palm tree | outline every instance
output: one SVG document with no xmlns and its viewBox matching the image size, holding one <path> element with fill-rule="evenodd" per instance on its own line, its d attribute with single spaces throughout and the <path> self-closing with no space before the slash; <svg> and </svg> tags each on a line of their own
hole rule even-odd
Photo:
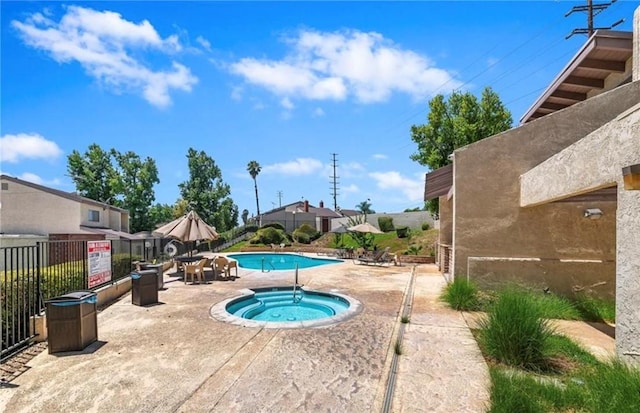
<svg viewBox="0 0 640 413">
<path fill-rule="evenodd" d="M 371 206 L 370 199 L 365 200 L 367 201 L 363 201 L 357 205 L 356 204 L 356 209 L 365 215 L 369 214 L 373 214 L 376 212 L 375 211 L 371 209 Z"/>
<path fill-rule="evenodd" d="M 258 191 L 256 178 L 259 173 L 260 173 L 261 169 L 260 165 L 255 161 L 250 161 L 247 166 L 247 170 L 251 176 L 254 181 L 254 185 L 256 198 L 257 216 L 259 220 L 260 215 L 259 204 Z"/>
</svg>

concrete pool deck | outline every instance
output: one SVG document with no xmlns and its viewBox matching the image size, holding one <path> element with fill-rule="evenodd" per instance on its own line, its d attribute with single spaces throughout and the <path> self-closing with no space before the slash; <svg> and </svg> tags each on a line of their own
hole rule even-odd
<svg viewBox="0 0 640 413">
<path fill-rule="evenodd" d="M 413 271 L 415 275 L 410 323 L 405 325 L 402 354 L 398 360 L 391 412 L 483 412 L 488 405 L 488 370 L 462 313 L 446 308 L 437 298 L 446 282 L 433 265 L 377 267 L 345 263 L 299 271 L 299 282 L 312 289 L 338 292 L 355 298 L 363 304 L 363 311 L 351 319 L 329 327 L 293 330 L 242 327 L 215 320 L 208 314 L 213 304 L 237 295 L 242 288 L 291 284 L 293 271 L 265 273 L 240 269 L 240 277 L 234 281 L 219 280 L 203 285 L 184 284 L 180 278 L 165 274 L 165 289 L 159 292 L 159 304 L 146 307 L 132 306 L 130 293 L 98 314 L 98 341 L 81 352 L 50 354 L 44 351 L 31 360 L 26 371 L 0 390 L 0 410 L 7 412 L 275 412 L 307 411 L 354 412 L 382 411 L 400 316 Z"/>
</svg>

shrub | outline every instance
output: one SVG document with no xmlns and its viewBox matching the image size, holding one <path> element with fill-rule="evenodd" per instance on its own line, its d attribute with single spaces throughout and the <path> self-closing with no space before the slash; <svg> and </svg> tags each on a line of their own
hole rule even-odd
<svg viewBox="0 0 640 413">
<path fill-rule="evenodd" d="M 430 224 L 427 222 L 423 222 L 421 226 L 421 229 L 424 231 L 426 231 L 430 229 Z"/>
<path fill-rule="evenodd" d="M 262 226 L 261 229 L 269 228 L 273 228 L 285 231 L 285 228 L 281 223 L 277 222 L 271 222 L 273 223 L 268 223 Z"/>
<path fill-rule="evenodd" d="M 461 277 L 455 277 L 454 281 L 447 285 L 441 297 L 442 300 L 449 304 L 453 308 L 460 311 L 472 311 L 478 309 L 478 305 L 477 288 L 473 282 Z"/>
<path fill-rule="evenodd" d="M 272 244 L 279 244 L 288 241 L 287 237 L 283 230 L 280 230 L 273 227 L 268 227 L 259 229 L 250 241 L 250 244 L 263 244 L 267 245 Z"/>
<path fill-rule="evenodd" d="M 401 227 L 396 227 L 396 233 L 399 239 L 400 238 L 405 238 L 409 236 L 409 228 L 405 226 Z"/>
<path fill-rule="evenodd" d="M 247 224 L 244 228 L 244 232 L 256 232 L 259 228 L 257 225 L 253 224 Z"/>
<path fill-rule="evenodd" d="M 542 371 L 548 369 L 548 361 L 546 357 L 554 332 L 548 321 L 540 316 L 539 308 L 533 301 L 530 295 L 515 289 L 506 289 L 499 294 L 497 302 L 491 307 L 486 318 L 480 321 L 479 341 L 485 352 L 498 361 L 508 365 L 534 371 Z"/>
<path fill-rule="evenodd" d="M 133 268 L 132 263 L 134 261 L 139 261 L 144 260 L 142 256 L 135 255 L 131 255 L 124 253 L 120 254 L 116 254 L 112 256 L 112 279 L 114 280 L 125 277 L 130 274 Z"/>
<path fill-rule="evenodd" d="M 310 237 L 305 233 L 303 232 L 294 231 L 294 237 L 297 241 L 298 242 L 304 244 L 309 244 L 311 241 Z"/>
<path fill-rule="evenodd" d="M 410 245 L 407 250 L 407 254 L 412 255 L 418 255 L 418 254 L 422 248 L 423 247 L 418 245 L 412 244 L 414 245 Z"/>
<path fill-rule="evenodd" d="M 584 320 L 589 321 L 602 322 L 606 321 L 611 322 L 615 322 L 615 303 L 614 301 L 599 299 L 583 294 L 577 294 L 574 305 Z"/>
<path fill-rule="evenodd" d="M 380 216 L 382 217 L 378 217 L 378 224 L 381 231 L 385 232 L 389 232 L 394 230 L 393 218 L 384 216 Z"/>
<path fill-rule="evenodd" d="M 293 231 L 293 237 L 299 242 L 303 243 L 307 243 L 307 244 L 316 239 L 321 235 L 316 229 L 312 227 L 308 224 L 304 224 Z M 303 239 L 307 242 L 300 241 Z M 303 236 L 302 239 L 301 235 Z"/>
</svg>

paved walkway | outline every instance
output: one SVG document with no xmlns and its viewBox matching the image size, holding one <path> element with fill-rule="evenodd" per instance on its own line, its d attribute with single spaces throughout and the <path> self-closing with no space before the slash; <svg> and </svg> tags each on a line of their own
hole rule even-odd
<svg viewBox="0 0 640 413">
<path fill-rule="evenodd" d="M 29 362 L 27 371 L 0 390 L 0 409 L 10 413 L 53 411 L 78 412 L 290 412 L 299 411 L 364 412 L 381 410 L 403 298 L 413 270 L 410 266 L 382 268 L 345 263 L 300 271 L 300 282 L 313 289 L 344 293 L 359 300 L 364 306 L 362 313 L 340 324 L 324 328 L 285 330 L 240 327 L 215 320 L 208 314 L 211 306 L 238 293 L 239 289 L 258 286 L 287 285 L 294 279 L 291 271 L 264 273 L 242 270 L 236 281 L 211 281 L 205 285 L 185 285 L 178 277 L 166 277 L 166 289 L 160 292 L 160 304 L 146 307 L 133 306 L 128 294 L 98 315 L 98 341 L 81 352 L 55 354 L 41 353 Z M 416 273 L 411 321 L 406 327 L 392 406 L 393 412 L 483 412 L 488 404 L 488 374 L 486 366 L 466 324 L 464 314 L 446 308 L 437 298 L 445 281 L 431 265 L 416 266 Z"/>
</svg>

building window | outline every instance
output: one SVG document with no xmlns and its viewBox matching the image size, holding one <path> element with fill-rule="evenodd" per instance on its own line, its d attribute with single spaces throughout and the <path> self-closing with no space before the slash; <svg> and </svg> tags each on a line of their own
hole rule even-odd
<svg viewBox="0 0 640 413">
<path fill-rule="evenodd" d="M 4 182 L 2 183 L 1 184 L 1 190 L 8 190 L 9 188 L 9 187 L 8 183 Z"/>
<path fill-rule="evenodd" d="M 100 212 L 96 210 L 89 210 L 88 213 L 89 213 L 88 218 L 90 222 L 99 222 L 100 220 Z"/>
</svg>

